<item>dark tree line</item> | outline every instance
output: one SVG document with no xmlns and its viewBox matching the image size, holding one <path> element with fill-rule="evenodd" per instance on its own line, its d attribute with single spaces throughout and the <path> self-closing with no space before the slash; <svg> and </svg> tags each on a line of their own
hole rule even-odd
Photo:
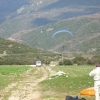
<svg viewBox="0 0 100 100">
<path fill-rule="evenodd" d="M 75 65 L 73 64 L 82 65 L 94 65 L 98 63 L 100 63 L 100 56 L 93 56 L 91 59 L 82 57 L 80 56 L 76 57 L 75 58 L 70 60 L 71 59 L 64 59 L 62 63 L 62 61 L 59 62 L 59 65 Z"/>
</svg>

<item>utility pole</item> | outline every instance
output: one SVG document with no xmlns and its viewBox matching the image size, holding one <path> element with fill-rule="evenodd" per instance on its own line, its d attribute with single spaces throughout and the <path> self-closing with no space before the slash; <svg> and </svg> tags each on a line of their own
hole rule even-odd
<svg viewBox="0 0 100 100">
<path fill-rule="evenodd" d="M 64 47 L 63 45 L 62 56 L 62 65 L 64 62 L 63 61 L 63 57 Z"/>
</svg>

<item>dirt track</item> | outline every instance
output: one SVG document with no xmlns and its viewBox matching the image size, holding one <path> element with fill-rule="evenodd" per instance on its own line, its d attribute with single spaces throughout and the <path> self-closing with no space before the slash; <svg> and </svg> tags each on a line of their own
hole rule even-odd
<svg viewBox="0 0 100 100">
<path fill-rule="evenodd" d="M 38 90 L 39 88 L 38 83 L 44 80 L 48 77 L 48 74 L 46 70 L 44 69 L 46 68 L 41 67 L 37 67 L 34 69 L 36 69 L 33 73 L 34 67 L 32 69 L 23 74 L 23 76 L 22 80 L 19 81 L 11 84 L 2 91 L 3 94 L 1 98 L 0 96 L 0 100 L 42 100 L 41 97 L 42 93 L 39 91 Z"/>
<path fill-rule="evenodd" d="M 13 83 L 8 85 L 4 90 L 0 91 L 0 100 L 61 100 L 65 100 L 65 96 L 68 94 L 65 93 L 55 93 L 51 91 L 49 91 L 49 90 L 45 92 L 46 93 L 41 92 L 41 88 L 38 83 L 39 83 L 44 80 L 55 74 L 56 72 L 51 70 L 50 67 L 32 67 L 32 68 L 23 74 L 22 74 L 20 79 L 19 80 L 19 81 Z M 85 100 L 94 100 L 94 97 L 81 96 L 84 97 L 87 99 Z M 48 96 L 49 93 L 50 97 L 48 97 L 45 99 L 43 98 L 46 96 Z M 54 96 L 58 96 L 59 94 L 59 99 L 58 97 L 54 97 Z"/>
</svg>

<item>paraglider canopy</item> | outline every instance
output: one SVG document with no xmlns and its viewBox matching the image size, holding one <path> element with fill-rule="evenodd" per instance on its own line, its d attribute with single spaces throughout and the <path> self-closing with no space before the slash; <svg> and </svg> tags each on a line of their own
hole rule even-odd
<svg viewBox="0 0 100 100">
<path fill-rule="evenodd" d="M 60 31 L 55 31 L 57 32 L 53 33 L 52 37 L 53 39 L 56 34 L 65 32 L 71 34 L 73 37 L 73 33 L 71 31 L 67 30 L 58 30 Z"/>
<path fill-rule="evenodd" d="M 87 88 L 81 91 L 80 94 L 82 95 L 95 96 L 94 89 L 94 87 L 90 87 L 92 88 Z"/>
</svg>

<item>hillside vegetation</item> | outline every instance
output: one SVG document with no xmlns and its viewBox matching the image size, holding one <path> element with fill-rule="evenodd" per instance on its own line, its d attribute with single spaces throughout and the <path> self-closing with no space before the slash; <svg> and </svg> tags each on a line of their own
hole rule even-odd
<svg viewBox="0 0 100 100">
<path fill-rule="evenodd" d="M 100 16 L 99 14 L 95 14 L 95 15 L 88 16 L 84 16 L 70 19 L 66 20 L 62 20 L 56 23 L 50 24 L 43 27 L 41 27 L 37 28 L 30 32 L 26 34 L 21 36 L 22 43 L 29 45 L 29 46 L 39 48 L 45 50 L 56 52 L 70 52 L 74 53 L 74 52 L 79 54 L 80 53 L 95 54 L 99 54 L 100 50 L 100 44 L 99 46 L 100 40 L 100 22 Z M 68 33 L 62 33 L 58 34 L 53 38 L 52 39 L 52 34 L 57 31 L 62 29 L 67 29 L 71 31 L 74 35 L 72 36 Z M 17 37 L 16 39 L 18 39 Z"/>
<path fill-rule="evenodd" d="M 0 24 L 0 37 L 8 39 L 13 40 L 20 43 L 25 44 L 31 47 L 38 48 L 42 50 L 50 51 L 55 52 L 76 53 L 81 54 L 79 53 L 94 54 L 99 54 L 100 48 L 100 44 L 99 46 L 100 40 L 100 13 L 100 0 L 90 1 L 92 0 L 86 0 L 82 1 L 78 0 L 73 1 L 65 0 L 49 0 L 51 1 L 43 0 L 30 0 L 14 1 L 10 0 L 10 1 L 1 0 L 0 8 L 2 8 L 0 11 L 1 11 Z M 68 34 L 62 34 L 56 35 L 52 40 L 51 36 L 52 34 L 61 29 L 67 29 L 71 31 L 74 35 L 73 37 Z M 6 5 L 7 6 L 2 6 L 2 5 Z"/>
<path fill-rule="evenodd" d="M 19 65 L 23 65 L 27 64 L 25 65 L 35 64 L 35 63 L 37 60 L 41 60 L 43 62 L 41 63 L 46 63 L 47 60 L 48 62 L 48 64 L 51 60 L 56 59 L 56 55 L 52 53 L 48 52 L 33 48 L 27 46 L 22 44 L 16 43 L 18 42 L 13 42 L 9 40 L 7 40 L 0 38 L 0 49 L 1 47 L 0 52 L 0 65 L 13 65 L 13 64 L 17 65 L 15 64 Z"/>
<path fill-rule="evenodd" d="M 58 22 L 60 20 L 67 19 L 80 16 L 88 15 L 92 14 L 99 13 L 100 9 L 99 4 L 100 6 L 100 1 L 98 0 L 93 1 L 89 0 L 88 1 L 86 0 L 84 2 L 79 0 L 73 1 L 74 2 L 67 0 L 49 0 L 51 1 L 43 0 L 29 0 L 15 1 L 11 0 L 9 1 L 1 0 L 1 4 L 0 6 L 3 10 L 1 11 L 1 15 L 4 19 L 3 21 L 1 17 L 1 19 L 0 30 L 0 36 L 5 38 L 9 38 L 10 37 L 14 34 L 20 32 L 24 30 L 33 29 L 42 26 L 52 23 Z M 1 5 L 5 5 L 8 7 L 3 6 Z"/>
</svg>

